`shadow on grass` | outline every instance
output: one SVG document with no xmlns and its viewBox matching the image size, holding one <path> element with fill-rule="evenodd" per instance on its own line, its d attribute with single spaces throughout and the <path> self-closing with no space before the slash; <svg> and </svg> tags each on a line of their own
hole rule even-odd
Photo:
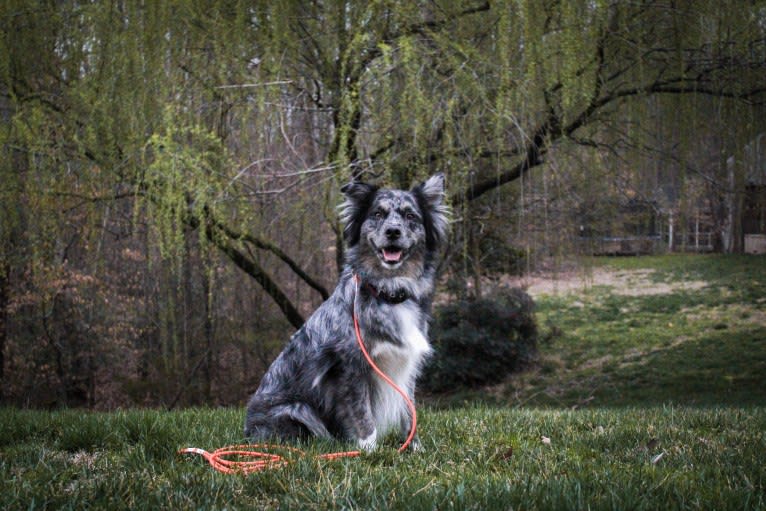
<svg viewBox="0 0 766 511">
<path fill-rule="evenodd" d="M 766 405 L 766 338 L 766 328 L 761 327 L 741 332 L 733 339 L 724 330 L 624 358 L 607 361 L 597 371 L 582 371 L 560 380 L 528 383 L 531 374 L 520 374 L 502 386 L 475 390 L 466 390 L 449 394 L 425 396 L 422 401 L 435 408 L 446 409 L 479 402 L 488 405 L 535 406 L 562 408 L 644 406 L 671 404 L 697 406 L 733 406 Z"/>
<path fill-rule="evenodd" d="M 766 379 L 766 328 L 760 327 L 744 331 L 740 330 L 733 339 L 726 330 L 714 332 L 664 348 L 655 350 L 645 355 L 606 367 L 601 376 L 602 381 L 592 394 L 594 403 L 603 405 L 672 403 L 692 405 L 741 405 L 766 404 L 766 388 L 763 384 Z"/>
</svg>

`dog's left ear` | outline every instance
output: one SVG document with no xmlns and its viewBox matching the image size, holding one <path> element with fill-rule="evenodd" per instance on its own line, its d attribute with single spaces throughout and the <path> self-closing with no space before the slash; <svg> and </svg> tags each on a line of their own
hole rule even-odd
<svg viewBox="0 0 766 511">
<path fill-rule="evenodd" d="M 426 242 L 428 250 L 435 250 L 442 241 L 447 237 L 449 208 L 444 202 L 445 194 L 445 178 L 443 173 L 439 173 L 430 177 L 429 179 L 413 188 L 412 192 L 416 197 L 423 216 L 426 233 Z"/>
</svg>

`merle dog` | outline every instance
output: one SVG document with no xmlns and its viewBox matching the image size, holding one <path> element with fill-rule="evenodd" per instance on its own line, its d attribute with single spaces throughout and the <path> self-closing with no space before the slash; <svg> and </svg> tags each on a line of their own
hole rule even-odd
<svg viewBox="0 0 766 511">
<path fill-rule="evenodd" d="M 422 364 L 431 350 L 428 340 L 428 321 L 434 287 L 437 259 L 448 228 L 448 210 L 444 202 L 444 177 L 439 173 L 409 191 L 386 189 L 360 182 L 351 183 L 340 189 L 346 196 L 340 212 L 347 246 L 345 266 L 336 289 L 293 336 L 267 372 L 248 405 L 244 434 L 253 441 L 272 439 L 291 440 L 313 436 L 356 441 L 361 448 L 368 450 L 375 448 L 378 438 L 397 426 L 406 438 L 412 421 L 403 398 L 373 372 L 361 353 L 354 334 L 353 312 L 355 308 L 365 345 L 378 366 L 413 399 L 416 380 Z M 418 449 L 420 444 L 416 436 L 409 448 Z"/>
</svg>

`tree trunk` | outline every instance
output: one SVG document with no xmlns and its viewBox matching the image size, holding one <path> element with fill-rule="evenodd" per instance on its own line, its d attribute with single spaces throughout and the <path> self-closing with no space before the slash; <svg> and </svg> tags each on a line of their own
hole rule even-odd
<svg viewBox="0 0 766 511">
<path fill-rule="evenodd" d="M 8 322 L 9 288 L 10 265 L 4 262 L 0 267 L 0 403 L 4 403 L 4 386 L 5 384 L 4 375 L 5 359 L 4 361 L 5 349 L 8 336 Z"/>
<path fill-rule="evenodd" d="M 207 272 L 202 278 L 204 298 L 204 323 L 203 325 L 206 351 L 205 356 L 205 361 L 202 367 L 205 402 L 210 403 L 212 400 L 212 378 L 214 362 L 216 358 L 214 353 L 215 345 L 213 316 L 212 307 L 212 301 L 211 276 Z M 208 269 L 212 263 L 209 254 L 206 251 L 203 258 Z"/>
<path fill-rule="evenodd" d="M 474 298 L 478 300 L 482 297 L 481 268 L 481 259 L 480 240 L 477 231 L 478 230 L 475 226 L 469 229 L 469 248 L 471 255 L 471 271 L 474 282 Z"/>
</svg>

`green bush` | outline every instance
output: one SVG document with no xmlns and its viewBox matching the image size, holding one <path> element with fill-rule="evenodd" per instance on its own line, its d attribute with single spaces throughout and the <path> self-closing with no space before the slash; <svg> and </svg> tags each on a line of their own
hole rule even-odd
<svg viewBox="0 0 766 511">
<path fill-rule="evenodd" d="M 425 369 L 419 387 L 429 392 L 441 392 L 478 387 L 499 382 L 525 365 L 536 351 L 537 330 L 534 318 L 534 303 L 531 297 L 520 288 L 500 289 L 481 299 L 472 301 L 464 300 L 435 308 L 431 335 L 435 352 Z"/>
</svg>

